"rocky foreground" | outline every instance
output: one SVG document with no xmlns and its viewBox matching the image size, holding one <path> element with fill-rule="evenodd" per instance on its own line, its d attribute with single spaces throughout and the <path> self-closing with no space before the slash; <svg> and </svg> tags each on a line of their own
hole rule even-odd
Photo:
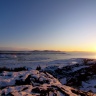
<svg viewBox="0 0 96 96">
<path fill-rule="evenodd" d="M 16 68 L 12 69 L 4 68 L 0 68 L 0 96 L 96 96 L 96 82 L 95 84 L 96 77 L 95 79 L 96 71 L 96 65 L 95 60 L 87 59 L 82 59 L 82 63 L 78 64 L 74 64 L 74 65 L 67 66 L 60 68 L 57 66 L 53 66 L 47 67 L 43 69 L 40 68 L 40 66 L 36 69 L 38 70 L 34 70 L 22 67 L 23 68 Z M 93 81 L 93 82 L 90 81 L 94 80 Z M 81 90 L 83 91 L 80 91 Z"/>
</svg>

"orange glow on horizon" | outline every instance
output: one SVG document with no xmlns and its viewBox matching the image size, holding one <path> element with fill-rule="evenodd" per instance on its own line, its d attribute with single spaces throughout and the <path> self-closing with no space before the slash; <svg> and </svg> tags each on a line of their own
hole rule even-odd
<svg viewBox="0 0 96 96">
<path fill-rule="evenodd" d="M 47 47 L 45 48 L 31 48 L 28 50 L 50 50 L 63 51 L 71 51 L 69 52 L 74 51 L 89 52 L 96 52 L 96 48 L 92 47 L 92 48 L 78 47 L 49 47 L 51 48 Z"/>
<path fill-rule="evenodd" d="M 57 45 L 52 46 L 52 45 L 49 46 L 35 46 L 37 47 L 33 46 L 34 47 L 30 46 L 27 47 L 23 46 L 22 47 L 20 46 L 18 47 L 6 48 L 7 51 L 7 49 L 14 50 L 18 50 L 16 51 L 23 50 L 27 51 L 26 50 L 28 51 L 35 50 L 50 50 L 63 51 L 76 51 L 89 52 L 96 52 L 96 47 L 92 46 L 90 47 L 86 46 L 88 47 L 82 46 L 78 47 L 80 46 L 65 46 L 67 47 L 63 46 L 61 48 L 61 45 L 55 46 Z M 4 48 L 3 47 L 3 49 L 4 49 Z"/>
</svg>

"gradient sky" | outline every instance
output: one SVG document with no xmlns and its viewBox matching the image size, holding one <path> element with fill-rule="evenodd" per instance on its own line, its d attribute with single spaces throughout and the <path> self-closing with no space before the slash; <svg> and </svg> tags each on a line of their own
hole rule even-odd
<svg viewBox="0 0 96 96">
<path fill-rule="evenodd" d="M 20 49 L 24 50 L 28 49 L 32 50 L 36 49 L 37 50 L 53 50 L 72 51 L 96 51 L 96 0 L 0 0 L 0 48 L 3 49 L 11 49 L 20 50 Z"/>
</svg>

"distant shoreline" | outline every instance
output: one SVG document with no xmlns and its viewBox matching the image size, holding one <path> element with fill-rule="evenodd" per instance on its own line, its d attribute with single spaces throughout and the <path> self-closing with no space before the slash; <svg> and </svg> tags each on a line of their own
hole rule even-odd
<svg viewBox="0 0 96 96">
<path fill-rule="evenodd" d="M 65 52 L 61 51 L 55 51 L 45 50 L 41 51 L 39 50 L 27 51 L 8 51 L 4 50 L 3 52 L 1 49 L 0 54 L 19 54 L 17 55 L 22 54 L 67 54 Z"/>
</svg>

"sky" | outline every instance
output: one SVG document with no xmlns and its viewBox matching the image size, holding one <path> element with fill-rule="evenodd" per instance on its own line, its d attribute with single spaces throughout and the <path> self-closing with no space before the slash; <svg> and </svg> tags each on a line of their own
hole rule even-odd
<svg viewBox="0 0 96 96">
<path fill-rule="evenodd" d="M 96 52 L 96 0 L 0 0 L 0 49 L 3 50 L 51 50 L 70 51 L 89 51 Z"/>
</svg>

